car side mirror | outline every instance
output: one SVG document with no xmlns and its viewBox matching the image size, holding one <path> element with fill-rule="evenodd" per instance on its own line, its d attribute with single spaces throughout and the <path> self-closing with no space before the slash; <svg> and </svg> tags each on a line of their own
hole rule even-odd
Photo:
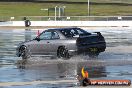
<svg viewBox="0 0 132 88">
<path fill-rule="evenodd" d="M 37 36 L 34 40 L 40 41 L 40 38 L 38 37 Z"/>
</svg>

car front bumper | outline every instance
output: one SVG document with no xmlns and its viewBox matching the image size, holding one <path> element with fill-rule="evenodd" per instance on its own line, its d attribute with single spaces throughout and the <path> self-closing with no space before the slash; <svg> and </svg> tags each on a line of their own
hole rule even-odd
<svg viewBox="0 0 132 88">
<path fill-rule="evenodd" d="M 21 55 L 21 54 L 19 50 L 20 47 L 18 46 L 16 49 L 16 56 L 20 57 Z"/>
</svg>

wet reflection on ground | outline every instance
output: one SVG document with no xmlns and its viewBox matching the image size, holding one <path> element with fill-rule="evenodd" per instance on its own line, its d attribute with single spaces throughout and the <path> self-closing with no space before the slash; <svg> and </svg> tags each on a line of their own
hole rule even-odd
<svg viewBox="0 0 132 88">
<path fill-rule="evenodd" d="M 132 80 L 132 70 L 131 72 L 132 66 L 132 45 L 131 47 L 132 41 L 132 30 L 130 29 L 124 29 L 120 28 L 122 29 L 103 29 L 87 30 L 90 31 L 101 31 L 105 38 L 107 42 L 107 47 L 106 51 L 100 54 L 98 58 L 90 58 L 87 56 L 81 56 L 83 55 L 73 57 L 69 60 L 66 60 L 41 57 L 33 57 L 29 59 L 26 61 L 22 61 L 21 58 L 15 56 L 15 49 L 17 45 L 18 44 L 23 41 L 27 41 L 31 39 L 35 38 L 37 30 L 29 29 L 19 29 L 21 30 L 16 29 L 12 30 L 8 30 L 6 29 L 0 30 L 0 36 L 1 34 L 0 41 L 0 82 L 26 82 L 41 81 L 42 83 L 35 85 L 22 85 L 21 88 L 30 88 L 34 87 L 37 88 L 58 87 L 71 87 L 78 86 L 76 76 L 80 74 L 81 71 L 80 71 L 82 67 L 86 67 L 85 68 L 89 73 L 89 77 L 92 79 L 128 79 Z M 18 86 L 11 86 L 8 88 L 18 88 Z M 39 29 L 41 33 L 43 29 Z"/>
</svg>

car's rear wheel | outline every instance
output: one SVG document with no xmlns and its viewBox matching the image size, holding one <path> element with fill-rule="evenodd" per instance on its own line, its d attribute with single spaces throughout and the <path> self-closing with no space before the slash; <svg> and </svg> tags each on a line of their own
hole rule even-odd
<svg viewBox="0 0 132 88">
<path fill-rule="evenodd" d="M 24 46 L 24 45 L 20 47 L 20 51 L 19 51 L 21 54 L 22 59 L 26 59 L 30 58 L 30 53 L 26 46 Z"/>
<path fill-rule="evenodd" d="M 67 47 L 62 46 L 58 48 L 57 54 L 58 58 L 61 58 L 67 60 L 65 59 L 70 59 L 70 57 L 67 49 L 65 48 Z"/>
</svg>

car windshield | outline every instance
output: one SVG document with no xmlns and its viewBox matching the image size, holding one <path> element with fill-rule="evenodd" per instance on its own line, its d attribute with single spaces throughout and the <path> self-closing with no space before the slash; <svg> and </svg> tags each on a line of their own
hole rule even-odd
<svg viewBox="0 0 132 88">
<path fill-rule="evenodd" d="M 91 34 L 86 31 L 79 28 L 71 28 L 69 29 L 63 29 L 62 28 L 61 33 L 67 37 L 72 37 L 82 34 Z"/>
</svg>

